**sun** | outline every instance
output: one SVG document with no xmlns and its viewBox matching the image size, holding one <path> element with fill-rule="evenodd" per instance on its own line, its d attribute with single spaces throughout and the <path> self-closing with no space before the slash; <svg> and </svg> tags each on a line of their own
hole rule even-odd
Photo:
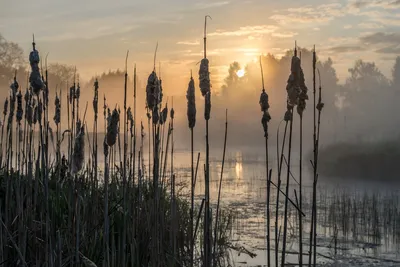
<svg viewBox="0 0 400 267">
<path fill-rule="evenodd" d="M 242 69 L 241 69 L 236 72 L 236 73 L 239 78 L 243 77 L 245 73 L 246 72 Z"/>
</svg>

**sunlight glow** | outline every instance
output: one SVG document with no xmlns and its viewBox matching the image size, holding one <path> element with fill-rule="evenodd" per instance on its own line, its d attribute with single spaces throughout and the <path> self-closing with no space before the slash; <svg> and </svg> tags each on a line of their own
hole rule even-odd
<svg viewBox="0 0 400 267">
<path fill-rule="evenodd" d="M 245 73 L 244 69 L 241 69 L 236 72 L 238 73 L 236 73 L 239 78 L 243 77 Z"/>
</svg>

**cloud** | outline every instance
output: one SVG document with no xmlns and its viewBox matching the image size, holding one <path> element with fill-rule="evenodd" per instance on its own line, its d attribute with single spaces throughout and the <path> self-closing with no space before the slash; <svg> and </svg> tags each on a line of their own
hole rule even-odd
<svg viewBox="0 0 400 267">
<path fill-rule="evenodd" d="M 366 49 L 360 46 L 353 45 L 349 45 L 347 46 L 339 46 L 333 47 L 326 49 L 330 52 L 335 53 L 343 53 L 356 52 L 363 51 Z"/>
<path fill-rule="evenodd" d="M 354 2 L 354 0 L 350 2 L 350 7 L 357 9 L 369 8 L 373 8 L 392 9 L 396 9 L 400 8 L 400 0 L 355 0 Z"/>
<path fill-rule="evenodd" d="M 358 25 L 359 28 L 368 29 L 376 29 L 383 28 L 383 26 L 377 23 L 371 22 L 363 22 L 359 24 Z"/>
<path fill-rule="evenodd" d="M 325 23 L 331 21 L 337 17 L 341 17 L 345 15 L 344 7 L 339 3 L 332 3 L 330 4 L 325 4 L 314 7 L 315 6 L 305 6 L 297 8 L 290 8 L 277 14 L 270 16 L 270 19 L 274 20 L 279 23 L 283 25 L 295 23 L 311 24 L 312 23 Z"/>
<path fill-rule="evenodd" d="M 218 30 L 209 34 L 209 36 L 256 36 L 275 32 L 278 28 L 277 26 L 271 25 L 257 25 L 255 26 L 247 26 L 241 27 L 237 30 L 231 31 Z"/>
<path fill-rule="evenodd" d="M 228 1 L 222 1 L 218 2 L 204 2 L 196 3 L 195 6 L 196 9 L 205 9 L 219 7 L 227 5 L 231 2 Z"/>
<path fill-rule="evenodd" d="M 400 33 L 391 33 L 379 32 L 378 32 L 366 35 L 360 37 L 360 41 L 366 44 L 396 44 L 400 43 Z"/>
<path fill-rule="evenodd" d="M 200 44 L 199 41 L 180 41 L 175 44 L 181 45 L 184 45 L 195 46 Z"/>
<path fill-rule="evenodd" d="M 273 37 L 282 38 L 291 38 L 299 34 L 296 32 L 275 32 L 271 34 Z"/>
<path fill-rule="evenodd" d="M 379 49 L 375 51 L 376 53 L 387 54 L 396 54 L 396 55 L 400 54 L 400 45 L 393 45 L 395 46 L 390 46 Z"/>
</svg>

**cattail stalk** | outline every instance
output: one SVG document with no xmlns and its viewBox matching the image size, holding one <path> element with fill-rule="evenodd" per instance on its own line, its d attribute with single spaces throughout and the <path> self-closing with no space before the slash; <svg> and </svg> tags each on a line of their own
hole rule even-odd
<svg viewBox="0 0 400 267">
<path fill-rule="evenodd" d="M 289 135 L 287 173 L 286 185 L 284 219 L 284 227 L 282 249 L 281 266 L 285 266 L 286 246 L 287 235 L 288 213 L 289 191 L 290 184 L 290 180 L 291 154 L 292 143 L 293 125 L 293 108 L 297 102 L 298 95 L 296 94 L 298 89 L 298 81 L 296 76 L 295 67 L 296 60 L 298 60 L 297 55 L 297 47 L 295 47 L 294 55 L 292 58 L 291 74 L 288 83 L 287 90 L 288 94 L 287 105 L 287 111 L 289 112 L 290 120 L 289 131 Z"/>
<path fill-rule="evenodd" d="M 124 137 L 123 135 L 124 141 L 123 139 L 124 143 L 123 168 L 123 190 L 124 206 L 123 208 L 124 212 L 127 212 L 127 199 L 126 195 L 127 191 L 127 174 L 126 176 L 127 168 L 127 129 L 126 124 L 127 126 L 127 87 L 128 73 L 127 64 L 129 52 L 129 50 L 128 49 L 126 56 L 125 66 L 124 85 L 124 124 L 123 129 Z M 122 234 L 122 261 L 122 265 L 126 265 L 125 255 L 126 247 L 126 227 L 127 223 L 126 218 L 128 216 L 124 216 Z"/>
<path fill-rule="evenodd" d="M 228 121 L 227 116 L 228 110 L 226 110 L 225 132 L 224 141 L 224 145 L 222 163 L 221 170 L 221 174 L 219 183 L 218 196 L 216 211 L 216 215 L 214 229 L 214 236 L 213 253 L 214 257 L 213 266 L 217 266 L 217 254 L 218 252 L 217 243 L 218 235 L 217 237 L 218 224 L 220 213 L 219 215 L 220 203 L 221 195 L 222 183 L 224 167 L 226 150 L 227 137 L 228 125 Z"/>
<path fill-rule="evenodd" d="M 267 224 L 266 222 L 267 232 L 267 261 L 268 267 L 272 266 L 271 265 L 270 256 L 270 181 L 271 177 L 269 175 L 269 164 L 268 141 L 268 122 L 270 121 L 271 117 L 269 114 L 268 110 L 270 106 L 269 103 L 269 98 L 266 92 L 264 84 L 264 77 L 262 65 L 262 58 L 260 55 L 260 66 L 262 82 L 262 91 L 259 103 L 261 107 L 261 111 L 263 112 L 262 120 L 261 120 L 264 131 L 265 145 L 266 161 L 267 195 L 266 204 L 267 208 L 266 213 L 266 218 Z"/>
<path fill-rule="evenodd" d="M 281 188 L 280 190 L 282 180 L 281 179 L 282 168 L 284 156 L 284 151 L 286 138 L 287 134 L 288 122 L 290 120 L 286 120 L 286 119 L 290 119 L 290 116 L 285 116 L 285 121 L 286 121 L 285 126 L 283 140 L 280 154 L 279 151 L 279 128 L 278 126 L 277 135 L 277 156 L 278 180 L 276 201 L 275 220 L 275 266 L 279 266 L 279 248 L 280 230 L 278 226 L 279 216 L 279 199 Z"/>
<path fill-rule="evenodd" d="M 191 198 L 190 221 L 189 229 L 190 235 L 190 266 L 193 267 L 194 261 L 194 234 L 193 230 L 194 216 L 194 138 L 193 129 L 196 123 L 196 114 L 195 93 L 195 89 L 193 77 L 191 72 L 191 76 L 186 96 L 188 102 L 187 109 L 188 124 L 190 129 L 191 139 Z"/>
<path fill-rule="evenodd" d="M 211 108 L 211 95 L 210 88 L 211 90 L 209 67 L 209 62 L 206 57 L 207 53 L 206 54 L 207 25 L 207 18 L 212 18 L 209 16 L 205 16 L 204 33 L 204 57 L 201 61 L 199 73 L 199 86 L 202 94 L 205 98 L 204 117 L 206 121 L 206 149 L 205 184 L 205 204 L 204 227 L 204 260 L 203 265 L 206 267 L 211 267 L 212 261 L 212 239 L 211 235 L 212 231 L 211 226 L 210 198 L 209 187 L 210 178 L 209 161 L 209 123 Z"/>
<path fill-rule="evenodd" d="M 314 229 L 315 228 L 314 221 L 316 205 L 315 201 L 316 193 L 316 171 L 315 164 L 317 156 L 317 149 L 316 144 L 317 138 L 316 133 L 317 135 L 316 124 L 316 54 L 315 47 L 314 45 L 313 58 L 313 107 L 314 105 L 313 112 L 313 163 L 313 189 L 312 210 L 310 236 L 309 258 L 308 265 L 310 267 L 312 266 L 313 243 Z"/>
</svg>

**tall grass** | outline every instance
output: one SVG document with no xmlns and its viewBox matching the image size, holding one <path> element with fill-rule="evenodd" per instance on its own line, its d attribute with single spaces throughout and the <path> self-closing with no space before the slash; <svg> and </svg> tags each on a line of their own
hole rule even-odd
<svg viewBox="0 0 400 267">
<path fill-rule="evenodd" d="M 151 74 L 148 111 L 151 112 L 153 138 L 149 133 L 145 135 L 142 123 L 140 138 L 136 134 L 136 65 L 134 69 L 134 111 L 128 106 L 127 85 L 128 78 L 127 57 L 125 63 L 126 69 L 124 79 L 124 104 L 122 112 L 104 98 L 103 112 L 105 124 L 105 139 L 99 141 L 103 144 L 104 170 L 99 172 L 98 148 L 99 80 L 94 81 L 93 108 L 93 119 L 86 119 L 87 102 L 83 114 L 80 105 L 80 88 L 75 76 L 65 102 L 68 120 L 64 126 L 61 122 L 62 114 L 62 90 L 50 90 L 50 82 L 46 74 L 40 75 L 38 52 L 34 44 L 30 58 L 32 70 L 24 98 L 19 88 L 16 75 L 3 111 L 5 122 L 2 127 L 2 139 L 0 181 L 0 265 L 13 266 L 121 266 L 199 266 L 205 264 L 203 257 L 194 257 L 196 251 L 201 251 L 193 222 L 194 214 L 202 214 L 200 205 L 195 205 L 193 198 L 186 200 L 175 183 L 173 130 L 175 111 L 171 108 L 167 142 L 163 148 L 161 127 L 168 119 L 168 109 L 161 110 L 162 102 L 160 83 L 155 71 Z M 222 267 L 226 262 L 226 250 L 228 246 L 232 215 L 220 208 L 216 227 L 214 253 L 208 258 Z M 153 141 L 152 164 L 152 174 L 145 171 L 143 140 L 146 136 Z M 55 110 L 54 122 L 57 136 L 54 140 L 49 117 L 49 101 L 54 96 Z M 159 160 L 161 151 L 171 155 L 171 162 Z M 69 142 L 67 151 L 61 151 L 62 142 Z M 193 191 L 197 172 L 197 167 L 191 181 Z M 165 175 L 166 166 L 170 166 L 170 176 Z M 201 219 L 197 224 L 206 225 L 210 223 Z M 87 130 L 93 128 L 93 137 L 89 137 Z M 85 154 L 85 145 L 89 145 L 89 155 Z M 168 146 L 170 134 L 172 139 L 172 145 Z M 141 142 L 137 152 L 136 143 Z M 57 92 L 52 97 L 51 92 Z"/>
</svg>

